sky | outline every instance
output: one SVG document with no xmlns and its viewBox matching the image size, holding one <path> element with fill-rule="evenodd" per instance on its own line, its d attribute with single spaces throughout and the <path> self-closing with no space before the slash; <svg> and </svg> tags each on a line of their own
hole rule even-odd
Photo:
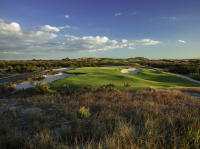
<svg viewBox="0 0 200 149">
<path fill-rule="evenodd" d="M 193 58 L 200 58 L 200 0 L 0 0 L 0 59 L 12 60 L 17 59 L 54 59 L 88 57 L 106 57 L 117 58 L 144 57 L 152 59 L 170 59 Z"/>
</svg>

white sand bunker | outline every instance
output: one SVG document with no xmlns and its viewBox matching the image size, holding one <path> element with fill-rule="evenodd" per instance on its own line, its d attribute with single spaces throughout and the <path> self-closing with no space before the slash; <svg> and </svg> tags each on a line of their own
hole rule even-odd
<svg viewBox="0 0 200 149">
<path fill-rule="evenodd" d="M 135 74 L 139 72 L 140 72 L 140 70 L 135 68 L 130 68 L 128 69 L 122 69 L 121 72 L 124 73 Z"/>
</svg>

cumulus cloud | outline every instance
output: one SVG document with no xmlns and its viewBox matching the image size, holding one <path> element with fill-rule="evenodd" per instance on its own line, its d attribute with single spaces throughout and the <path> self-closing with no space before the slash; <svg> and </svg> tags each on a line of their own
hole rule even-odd
<svg viewBox="0 0 200 149">
<path fill-rule="evenodd" d="M 51 32 L 51 31 L 56 32 L 58 32 L 64 29 L 74 29 L 77 27 L 73 27 L 69 25 L 67 25 L 58 27 L 47 25 L 43 25 L 45 26 L 41 26 L 40 29 L 44 31 Z"/>
<path fill-rule="evenodd" d="M 26 30 L 22 30 L 20 24 L 16 23 L 17 22 L 12 22 L 9 24 L 7 24 L 4 20 L 0 19 L 0 49 L 1 51 L 6 50 L 17 50 L 15 49 L 22 50 L 27 49 L 37 43 L 43 43 L 48 41 L 57 37 L 57 35 L 53 33 L 47 32 L 40 30 L 32 30 L 28 31 Z"/>
<path fill-rule="evenodd" d="M 63 16 L 67 19 L 69 19 L 71 17 L 68 15 Z"/>
<path fill-rule="evenodd" d="M 52 31 L 59 32 L 60 30 L 60 28 L 48 25 L 43 25 L 45 26 L 41 26 L 41 30 L 48 31 Z"/>
<path fill-rule="evenodd" d="M 136 45 L 153 45 L 160 44 L 160 41 L 157 41 L 149 39 L 144 39 L 140 40 L 136 40 L 129 43 L 131 44 Z"/>
<path fill-rule="evenodd" d="M 179 43 L 186 43 L 186 41 L 182 40 L 178 40 Z"/>
<path fill-rule="evenodd" d="M 82 50 L 83 51 L 100 51 L 112 49 L 121 48 L 135 49 L 134 45 L 135 46 L 142 46 L 155 45 L 160 44 L 160 41 L 156 41 L 149 39 L 133 40 L 129 40 L 123 39 L 122 41 L 112 40 L 105 36 L 101 37 L 99 36 L 93 37 L 95 36 L 87 36 L 79 37 L 71 35 L 65 35 L 66 39 L 66 42 L 64 43 L 65 49 L 69 49 L 76 51 Z"/>
<path fill-rule="evenodd" d="M 13 55 L 24 54 L 23 52 L 11 51 L 6 52 L 8 51 L 3 51 L 1 52 L 0 50 L 0 54 L 9 54 Z"/>
<path fill-rule="evenodd" d="M 120 48 L 135 49 L 136 46 L 147 46 L 160 44 L 160 41 L 156 41 L 151 39 L 131 40 L 123 39 L 120 41 L 111 39 L 105 36 L 82 36 L 82 37 L 66 34 L 67 35 L 58 34 L 56 33 L 69 26 L 65 26 L 57 27 L 48 25 L 42 26 L 33 30 L 25 30 L 21 28 L 20 24 L 16 23 L 17 22 L 6 23 L 4 20 L 0 19 L 0 53 L 5 54 L 31 53 L 38 52 L 38 53 L 43 52 L 54 51 L 52 52 L 59 51 L 69 51 L 73 52 L 82 51 L 103 51 L 107 50 Z M 62 42 L 58 42 L 55 39 L 59 36 Z"/>
<path fill-rule="evenodd" d="M 114 16 L 121 16 L 123 14 L 119 12 L 114 14 L 116 15 Z"/>
<path fill-rule="evenodd" d="M 66 40 L 63 46 L 66 47 L 64 48 L 69 50 L 76 51 L 98 51 L 107 50 L 115 48 L 119 48 L 118 42 L 116 40 L 112 40 L 105 36 L 102 37 L 98 36 L 95 37 L 91 36 L 87 36 L 79 37 L 71 35 L 65 35 L 66 39 Z"/>
<path fill-rule="evenodd" d="M 19 24 L 15 22 L 11 22 L 10 24 L 7 24 L 3 21 L 5 20 L 0 19 L 0 35 L 2 36 L 6 36 L 4 37 L 12 35 L 13 36 L 20 36 L 21 34 L 21 28 Z"/>
</svg>

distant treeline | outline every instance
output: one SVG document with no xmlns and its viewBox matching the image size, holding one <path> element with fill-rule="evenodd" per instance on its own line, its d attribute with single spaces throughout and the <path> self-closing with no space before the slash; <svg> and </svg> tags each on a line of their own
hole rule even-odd
<svg viewBox="0 0 200 149">
<path fill-rule="evenodd" d="M 20 72 L 18 73 L 25 72 L 30 72 L 37 71 L 41 70 L 54 68 L 57 67 L 66 67 L 70 66 L 70 64 L 62 62 L 63 61 L 51 61 L 42 60 L 38 61 L 0 61 L 0 69 L 3 69 L 7 71 L 8 72 Z"/>
<path fill-rule="evenodd" d="M 66 59 L 58 60 L 17 60 L 9 61 L 1 60 L 0 63 L 0 69 L 9 72 L 16 72 L 20 73 L 25 72 L 30 72 L 43 70 L 47 69 L 51 69 L 61 67 L 95 67 L 109 65 L 123 65 L 132 64 L 139 60 L 141 60 L 141 58 L 124 59 L 120 59 L 102 58 L 84 58 L 74 59 L 64 58 Z"/>
<path fill-rule="evenodd" d="M 26 72 L 40 71 L 42 70 L 51 69 L 61 67 L 95 67 L 113 65 L 133 65 L 137 64 L 154 67 L 157 68 L 161 68 L 165 70 L 170 72 L 182 74 L 195 76 L 199 76 L 200 72 L 200 60 L 198 59 L 184 60 L 151 60 L 141 57 L 137 57 L 135 58 L 122 59 L 102 58 L 85 58 L 71 59 L 67 58 L 60 60 L 22 60 L 6 61 L 4 60 L 0 61 L 0 70 L 3 70 L 9 72 L 19 72 L 17 73 Z"/>
</svg>

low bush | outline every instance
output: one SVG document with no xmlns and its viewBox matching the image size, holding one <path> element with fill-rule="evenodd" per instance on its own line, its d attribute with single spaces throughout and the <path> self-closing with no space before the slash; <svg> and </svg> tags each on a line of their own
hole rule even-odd
<svg viewBox="0 0 200 149">
<path fill-rule="evenodd" d="M 41 80 L 45 78 L 44 75 L 38 75 L 40 76 L 35 76 L 31 78 L 31 80 L 36 81 L 37 81 Z"/>
<path fill-rule="evenodd" d="M 103 85 L 98 88 L 97 90 L 102 91 L 111 91 L 116 89 L 114 84 L 110 83 L 110 84 Z"/>
<path fill-rule="evenodd" d="M 194 78 L 192 79 L 199 80 L 200 82 L 200 74 L 190 74 L 189 77 Z"/>
<path fill-rule="evenodd" d="M 38 82 L 40 81 L 33 81 L 35 82 L 31 82 L 32 87 L 33 85 L 33 90 L 34 90 L 38 93 L 42 93 L 42 94 L 50 92 L 52 92 L 52 90 L 50 90 L 50 85 L 45 83 L 44 81 Z"/>
<path fill-rule="evenodd" d="M 80 107 L 79 112 L 81 116 L 81 117 L 85 118 L 89 118 L 91 114 L 88 107 L 87 109 L 85 106 L 81 106 L 83 107 Z"/>
<path fill-rule="evenodd" d="M 124 87 L 126 88 L 130 88 L 132 86 L 128 83 L 124 83 Z"/>
<path fill-rule="evenodd" d="M 4 86 L 0 86 L 0 94 L 2 95 L 6 95 L 11 93 L 16 90 L 15 89 L 13 86 L 14 85 L 2 85 Z"/>
</svg>

